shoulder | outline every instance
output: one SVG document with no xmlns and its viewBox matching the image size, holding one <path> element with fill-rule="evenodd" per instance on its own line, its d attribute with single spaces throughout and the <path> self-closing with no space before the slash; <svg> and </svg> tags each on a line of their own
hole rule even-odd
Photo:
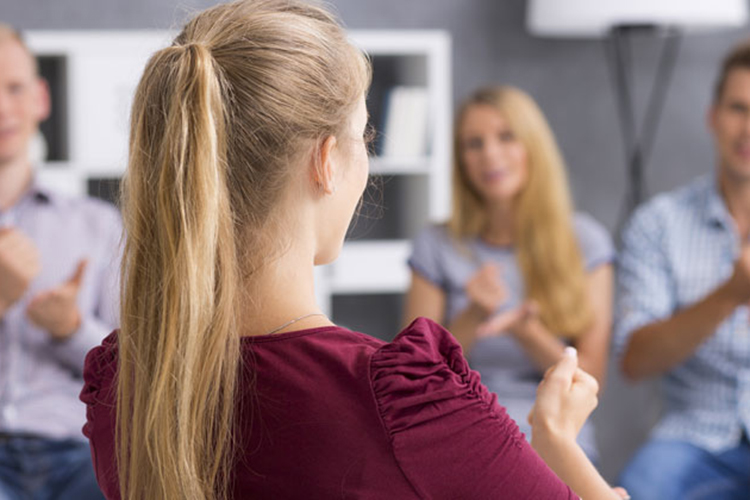
<svg viewBox="0 0 750 500">
<path fill-rule="evenodd" d="M 50 198 L 49 208 L 69 221 L 73 220 L 83 225 L 91 232 L 95 234 L 119 234 L 122 226 L 121 215 L 115 206 L 108 202 L 89 196 L 72 196 L 65 194 L 48 191 L 44 193 Z"/>
<path fill-rule="evenodd" d="M 84 382 L 84 386 L 79 398 L 88 405 L 95 405 L 102 401 L 100 395 L 101 391 L 113 385 L 117 371 L 118 349 L 117 339 L 118 331 L 116 330 L 104 339 L 100 345 L 90 350 L 85 359 L 83 375 Z"/>
<path fill-rule="evenodd" d="M 462 371 L 468 369 L 459 344 L 447 330 L 437 323 L 427 318 L 419 317 L 397 335 L 392 342 L 381 346 L 374 354 L 373 364 L 378 367 L 389 366 L 391 361 L 410 361 L 415 359 L 422 362 L 446 363 Z"/>
<path fill-rule="evenodd" d="M 611 263 L 615 257 L 616 250 L 610 233 L 605 226 L 588 213 L 580 212 L 574 213 L 573 224 L 575 233 L 585 262 L 586 268 L 590 270 L 601 264 Z"/>
<path fill-rule="evenodd" d="M 420 231 L 415 238 L 415 245 L 424 245 L 443 246 L 450 245 L 453 239 L 448 229 L 446 224 L 431 224 Z"/>
<path fill-rule="evenodd" d="M 575 233 L 579 240 L 595 239 L 611 241 L 611 237 L 609 232 L 605 226 L 591 215 L 585 212 L 575 212 L 573 219 L 573 225 Z"/>
<path fill-rule="evenodd" d="M 447 283 L 447 274 L 449 267 L 455 263 L 460 254 L 452 236 L 444 224 L 436 225 L 428 226 L 420 232 L 414 240 L 412 250 L 407 262 L 412 269 L 439 287 L 444 287 Z"/>
<path fill-rule="evenodd" d="M 390 342 L 380 347 L 371 357 L 371 383 L 384 423 L 393 433 L 405 426 L 413 426 L 420 422 L 428 421 L 465 405 L 467 400 L 486 408 L 498 419 L 502 416 L 494 413 L 497 409 L 496 398 L 481 384 L 479 374 L 470 369 L 460 346 L 451 334 L 436 322 L 426 318 L 417 318 Z M 440 406 L 434 406 L 439 400 Z M 410 417 L 404 419 L 406 413 Z"/>
<path fill-rule="evenodd" d="M 371 385 L 381 421 L 400 467 L 414 488 L 423 498 L 571 498 L 570 490 L 555 476 L 530 447 L 516 424 L 482 383 L 478 373 L 470 369 L 458 344 L 449 332 L 431 320 L 418 318 L 398 335 L 391 343 L 384 345 L 373 354 L 371 362 Z M 456 467 L 457 456 L 461 467 Z"/>
<path fill-rule="evenodd" d="M 82 198 L 71 199 L 71 202 L 86 220 L 94 226 L 103 230 L 108 230 L 115 229 L 119 232 L 121 225 L 121 217 L 119 212 L 113 204 L 91 197 L 80 197 Z"/>
<path fill-rule="evenodd" d="M 683 215 L 696 212 L 705 201 L 707 195 L 713 188 L 713 184 L 709 176 L 703 176 L 694 180 L 688 184 L 669 191 L 658 194 L 638 208 L 635 213 L 634 217 L 647 218 L 659 218 L 663 219 L 676 215 Z"/>
<path fill-rule="evenodd" d="M 643 233 L 657 235 L 674 226 L 674 222 L 678 220 L 682 221 L 699 216 L 705 205 L 706 198 L 713 188 L 712 179 L 708 176 L 702 176 L 683 186 L 658 194 L 637 208 L 626 225 L 624 234 L 627 238 L 628 233 Z"/>
</svg>

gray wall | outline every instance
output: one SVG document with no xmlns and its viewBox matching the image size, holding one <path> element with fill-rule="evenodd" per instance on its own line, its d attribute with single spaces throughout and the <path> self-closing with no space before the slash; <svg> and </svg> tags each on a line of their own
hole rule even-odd
<svg viewBox="0 0 750 500">
<path fill-rule="evenodd" d="M 346 24 L 352 28 L 446 29 L 453 34 L 454 95 L 458 100 L 479 85 L 500 82 L 516 85 L 528 90 L 540 103 L 555 131 L 570 168 L 572 183 L 580 208 L 591 212 L 611 228 L 616 224 L 624 180 L 624 163 L 614 100 L 601 41 L 565 41 L 533 38 L 526 33 L 524 25 L 525 0 L 333 0 Z M 704 117 L 718 61 L 729 46 L 748 32 L 744 30 L 688 36 L 683 43 L 647 177 L 652 193 L 675 186 L 711 168 L 712 160 L 710 140 L 705 132 Z M 171 0 L 0 0 L 0 19 L 27 29 L 124 29 L 167 28 L 179 25 L 186 13 L 216 3 L 208 0 L 175 1 Z M 634 51 L 638 80 L 646 84 L 655 67 L 655 56 L 660 45 L 658 40 L 640 40 Z M 640 85 L 640 102 L 645 101 L 645 85 Z"/>
<path fill-rule="evenodd" d="M 446 29 L 453 35 L 453 90 L 457 101 L 479 85 L 500 82 L 523 87 L 539 101 L 557 135 L 568 164 L 578 206 L 614 229 L 620 209 L 624 183 L 624 163 L 614 99 L 601 41 L 565 41 L 531 38 L 524 29 L 525 1 L 514 0 L 333 0 L 347 26 L 356 29 Z M 713 159 L 711 141 L 705 130 L 704 119 L 718 62 L 729 46 L 749 33 L 745 30 L 688 36 L 683 42 L 647 176 L 651 194 L 674 187 L 712 168 Z M 158 29 L 176 27 L 188 12 L 214 4 L 206 0 L 194 0 L 178 4 L 173 0 L 0 0 L 0 19 L 24 29 Z M 614 372 L 597 414 L 603 458 L 600 466 L 607 476 L 612 478 L 639 443 L 659 409 L 651 386 L 627 387 Z M 642 104 L 660 45 L 658 40 L 640 39 L 635 47 L 634 56 Z"/>
</svg>

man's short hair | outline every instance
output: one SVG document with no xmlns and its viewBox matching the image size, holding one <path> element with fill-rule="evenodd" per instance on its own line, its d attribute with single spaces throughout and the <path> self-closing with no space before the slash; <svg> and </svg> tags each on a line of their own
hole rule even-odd
<svg viewBox="0 0 750 500">
<path fill-rule="evenodd" d="M 735 69 L 745 69 L 750 70 L 750 38 L 734 47 L 732 51 L 724 58 L 714 89 L 714 103 L 716 103 L 721 99 L 729 73 Z"/>
<path fill-rule="evenodd" d="M 7 40 L 11 40 L 17 42 L 29 55 L 33 59 L 35 72 L 39 71 L 37 59 L 27 45 L 21 32 L 12 26 L 8 24 L 0 22 L 0 42 L 3 42 Z"/>
</svg>

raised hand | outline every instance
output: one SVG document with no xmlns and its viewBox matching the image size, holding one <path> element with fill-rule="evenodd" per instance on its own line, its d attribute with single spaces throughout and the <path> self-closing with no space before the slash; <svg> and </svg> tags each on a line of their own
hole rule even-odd
<svg viewBox="0 0 750 500">
<path fill-rule="evenodd" d="M 21 232 L 13 228 L 0 228 L 0 318 L 6 310 L 21 298 L 28 288 L 31 282 L 39 273 L 41 268 L 38 250 L 32 241 Z"/>
<path fill-rule="evenodd" d="M 57 340 L 64 340 L 68 338 L 80 327 L 81 317 L 77 304 L 77 298 L 83 279 L 87 265 L 87 260 L 81 260 L 77 265 L 73 275 L 67 280 L 58 286 L 41 292 L 32 299 L 27 308 L 27 314 L 32 322 L 49 332 L 52 337 Z"/>
<path fill-rule="evenodd" d="M 469 280 L 466 285 L 466 293 L 470 300 L 488 315 L 493 314 L 499 306 L 503 304 L 507 298 L 507 291 L 500 277 L 500 270 L 498 266 L 491 263 L 487 263 L 482 266 Z"/>
<path fill-rule="evenodd" d="M 492 316 L 480 325 L 477 329 L 477 338 L 483 338 L 500 335 L 513 330 L 523 325 L 532 318 L 537 316 L 538 312 L 538 306 L 532 302 L 526 302 L 516 308 L 499 313 Z"/>
<path fill-rule="evenodd" d="M 537 390 L 537 397 L 529 416 L 529 421 L 532 427 L 532 446 L 552 470 L 577 494 L 582 498 L 590 498 L 614 500 L 622 500 L 630 498 L 623 488 L 612 488 L 601 476 L 576 441 L 577 435 L 598 402 L 597 398 L 598 386 L 596 379 L 579 368 L 576 349 L 567 346 L 564 356 L 547 371 Z"/>
<path fill-rule="evenodd" d="M 595 378 L 578 368 L 577 354 L 574 348 L 567 347 L 565 354 L 559 362 L 548 369 L 537 390 L 537 398 L 529 416 L 529 422 L 532 427 L 532 441 L 536 437 L 541 437 L 574 442 L 581 428 L 598 403 L 598 384 Z"/>
</svg>

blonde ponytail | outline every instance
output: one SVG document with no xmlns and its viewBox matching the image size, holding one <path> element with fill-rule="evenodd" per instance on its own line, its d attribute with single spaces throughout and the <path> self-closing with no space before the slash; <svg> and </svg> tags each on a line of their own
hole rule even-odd
<svg viewBox="0 0 750 500">
<path fill-rule="evenodd" d="M 122 325 L 118 403 L 120 480 L 123 498 L 213 498 L 215 492 L 206 488 L 223 482 L 220 476 L 226 472 L 239 340 L 234 319 L 238 272 L 231 211 L 226 183 L 226 140 L 221 78 L 207 49 L 198 43 L 163 50 L 150 61 L 134 102 L 130 166 L 124 181 L 128 235 L 126 246 L 125 276 Z M 144 461 L 150 463 L 151 468 L 140 467 Z M 161 131 L 150 128 L 157 123 Z M 153 191 L 156 196 L 142 197 Z"/>
<path fill-rule="evenodd" d="M 232 448 L 240 354 L 238 316 L 253 268 L 268 254 L 273 210 L 294 172 L 292 159 L 319 138 L 340 133 L 369 83 L 369 66 L 363 56 L 349 44 L 345 34 L 330 13 L 296 0 L 252 0 L 219 5 L 194 17 L 171 46 L 156 53 L 149 62 L 136 92 L 132 115 L 129 165 L 122 185 L 123 217 L 127 238 L 123 257 L 117 405 L 116 451 L 122 499 L 202 499 L 231 497 L 231 468 L 236 455 Z"/>
</svg>

